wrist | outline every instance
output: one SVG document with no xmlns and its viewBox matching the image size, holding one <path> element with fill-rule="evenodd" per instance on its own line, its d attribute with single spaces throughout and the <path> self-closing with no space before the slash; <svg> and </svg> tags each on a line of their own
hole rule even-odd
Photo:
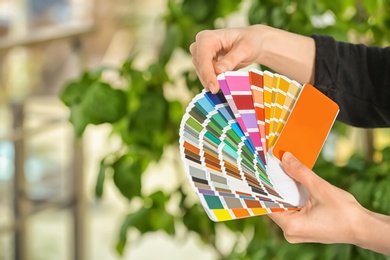
<svg viewBox="0 0 390 260">
<path fill-rule="evenodd" d="M 383 254 L 390 255 L 390 248 L 389 244 L 390 236 L 390 216 L 388 216 L 373 212 L 366 209 L 359 205 L 355 210 L 348 211 L 351 217 L 347 219 L 349 228 L 348 229 L 348 238 L 345 243 L 353 244 L 362 248 L 374 251 Z"/>
<path fill-rule="evenodd" d="M 256 62 L 260 64 L 262 64 L 268 66 L 267 64 L 269 64 L 272 57 L 275 53 L 275 49 L 273 45 L 274 42 L 278 40 L 278 34 L 274 32 L 276 31 L 274 30 L 279 30 L 272 27 L 265 25 L 260 24 L 258 25 L 254 25 L 255 31 L 256 34 L 260 35 L 260 53 L 258 58 Z"/>
<path fill-rule="evenodd" d="M 264 25 L 257 25 L 256 33 L 260 35 L 260 53 L 257 60 L 258 63 L 266 66 L 288 77 L 296 80 L 301 83 L 309 83 L 313 84 L 314 78 L 315 52 L 315 41 L 310 37 L 300 35 Z"/>
<path fill-rule="evenodd" d="M 380 247 L 380 243 L 377 239 L 381 240 L 385 238 L 380 235 L 383 233 L 388 233 L 389 227 L 389 217 L 368 210 L 362 207 L 360 215 L 356 219 L 357 221 L 353 225 L 353 235 L 351 243 L 359 247 L 371 250 L 378 251 L 377 247 Z M 382 218 L 386 218 L 385 220 Z"/>
<path fill-rule="evenodd" d="M 362 207 L 361 207 L 354 213 L 354 217 L 350 223 L 351 229 L 349 240 L 347 243 L 353 244 L 357 246 L 362 247 L 366 244 L 366 240 L 370 238 L 366 236 L 368 235 L 367 230 L 368 229 L 370 225 L 369 223 L 374 220 L 373 219 L 372 212 Z"/>
</svg>

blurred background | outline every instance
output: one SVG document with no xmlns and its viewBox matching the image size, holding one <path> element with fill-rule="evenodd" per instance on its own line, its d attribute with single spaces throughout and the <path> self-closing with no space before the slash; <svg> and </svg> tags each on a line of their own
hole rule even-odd
<svg viewBox="0 0 390 260">
<path fill-rule="evenodd" d="M 381 46 L 389 45 L 390 37 L 390 2 L 383 0 L 312 1 L 254 0 L 213 1 L 199 0 L 0 0 L 0 259 L 210 259 L 390 259 L 384 256 L 348 245 L 288 244 L 277 226 L 266 217 L 260 217 L 223 223 L 212 223 L 201 208 L 186 179 L 178 150 L 178 131 L 181 117 L 187 104 L 202 88 L 193 69 L 188 47 L 200 30 L 262 23 L 306 35 L 317 33 L 332 35 L 338 40 Z M 317 173 L 332 183 L 351 192 L 366 208 L 390 215 L 390 132 L 386 129 L 359 129 L 336 123 L 315 167 Z"/>
</svg>

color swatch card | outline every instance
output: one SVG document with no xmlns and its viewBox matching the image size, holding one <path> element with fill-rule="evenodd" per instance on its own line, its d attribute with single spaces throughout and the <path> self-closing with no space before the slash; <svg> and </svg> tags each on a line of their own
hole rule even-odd
<svg viewBox="0 0 390 260">
<path fill-rule="evenodd" d="M 312 168 L 339 111 L 337 104 L 309 84 L 302 85 L 284 76 L 253 69 L 247 72 L 239 71 L 226 72 L 218 76 L 221 91 L 216 94 L 204 91 L 196 96 L 188 106 L 181 123 L 180 132 L 180 148 L 185 169 L 190 182 L 209 217 L 214 221 L 221 221 L 247 217 L 289 210 L 299 210 L 307 201 L 309 195 L 302 185 L 296 182 L 284 172 L 281 162 L 282 154 L 287 150 L 308 167 Z"/>
</svg>

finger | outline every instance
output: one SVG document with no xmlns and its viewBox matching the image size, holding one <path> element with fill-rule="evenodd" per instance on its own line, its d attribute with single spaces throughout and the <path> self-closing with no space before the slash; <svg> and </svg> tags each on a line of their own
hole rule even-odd
<svg viewBox="0 0 390 260">
<path fill-rule="evenodd" d="M 191 44 L 189 48 L 190 52 L 192 55 L 193 56 L 192 61 L 195 66 L 195 70 L 197 75 L 199 75 L 198 68 L 198 66 L 195 58 L 197 50 L 196 46 L 196 42 L 195 42 Z M 201 82 L 202 85 L 206 91 L 210 91 L 209 87 L 205 84 L 203 83 L 201 78 L 199 78 Z"/>
<path fill-rule="evenodd" d="M 216 62 L 215 66 L 215 70 L 217 74 L 222 73 L 226 71 L 238 69 L 244 66 L 245 62 L 242 62 L 247 59 L 249 54 L 246 49 L 239 47 L 239 44 L 235 44 L 232 49 L 223 56 Z"/>
<path fill-rule="evenodd" d="M 191 54 L 194 55 L 196 54 L 196 42 L 194 42 L 190 45 L 189 49 Z"/>
<path fill-rule="evenodd" d="M 320 187 L 327 183 L 326 181 L 321 178 L 303 164 L 299 161 L 289 152 L 284 152 L 282 159 L 282 163 L 285 170 L 288 175 L 305 186 L 311 195 L 312 195 L 318 192 L 318 187 Z"/>
<path fill-rule="evenodd" d="M 189 49 L 192 56 L 194 57 L 196 53 L 196 42 L 195 42 L 191 43 L 191 44 Z"/>
<path fill-rule="evenodd" d="M 192 61 L 195 66 L 195 68 L 196 74 L 197 74 L 202 85 L 206 91 L 210 91 L 209 86 L 205 83 L 204 83 L 202 78 L 200 77 L 199 76 L 200 75 L 199 68 L 200 67 L 197 62 L 195 56 L 196 58 L 197 49 L 196 44 L 197 46 L 196 42 L 195 42 L 191 44 L 189 49 L 191 54 L 192 54 Z"/>
<path fill-rule="evenodd" d="M 283 229 L 287 223 L 291 221 L 291 218 L 293 215 L 299 213 L 296 211 L 287 211 L 283 212 L 279 212 L 266 215 L 273 220 L 277 225 Z"/>
<path fill-rule="evenodd" d="M 194 52 L 193 55 L 193 62 L 196 67 L 198 76 L 204 87 L 210 89 L 213 93 L 217 93 L 219 89 L 219 85 L 216 77 L 216 73 L 213 63 L 219 49 L 217 42 L 217 34 L 210 31 L 203 31 L 198 33 L 196 37 L 196 45 L 189 48 L 192 48 Z"/>
<path fill-rule="evenodd" d="M 293 243 L 309 241 L 304 237 L 303 238 L 301 234 L 307 232 L 306 230 L 305 232 L 306 227 L 304 218 L 300 218 L 300 212 L 296 212 L 286 211 L 288 212 L 275 213 L 267 215 L 283 230 L 283 232 L 285 237 L 288 242 Z"/>
</svg>

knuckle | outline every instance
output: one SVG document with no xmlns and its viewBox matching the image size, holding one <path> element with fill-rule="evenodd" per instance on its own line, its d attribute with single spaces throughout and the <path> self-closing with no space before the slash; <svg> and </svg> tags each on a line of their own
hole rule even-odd
<svg viewBox="0 0 390 260">
<path fill-rule="evenodd" d="M 249 58 L 252 54 L 253 50 L 250 48 L 243 48 L 242 51 L 242 56 L 246 58 Z"/>
<path fill-rule="evenodd" d="M 292 244 L 298 243 L 299 242 L 297 238 L 298 238 L 299 233 L 300 229 L 296 224 L 292 223 L 289 224 L 289 225 L 285 227 L 283 231 L 284 231 L 284 236 L 287 241 Z"/>
<path fill-rule="evenodd" d="M 195 42 L 193 43 L 189 46 L 189 51 L 190 49 L 191 54 L 194 54 L 196 50 L 196 47 Z"/>
<path fill-rule="evenodd" d="M 197 65 L 197 60 L 194 54 L 192 57 L 192 63 L 195 65 Z"/>
<path fill-rule="evenodd" d="M 217 64 L 219 66 L 217 67 L 224 68 L 226 70 L 231 70 L 235 68 L 237 63 L 232 55 L 228 56 L 226 56 L 219 60 Z"/>
<path fill-rule="evenodd" d="M 195 38 L 197 42 L 198 41 L 199 41 L 203 39 L 206 39 L 212 35 L 212 30 L 204 30 L 202 31 L 201 31 L 197 33 Z"/>
<path fill-rule="evenodd" d="M 289 235 L 285 233 L 284 232 L 284 236 L 287 242 L 289 242 L 291 244 L 296 244 L 300 242 L 298 241 L 297 240 L 294 236 Z"/>
<path fill-rule="evenodd" d="M 358 203 L 357 199 L 351 194 L 347 193 L 347 197 L 348 195 L 347 199 L 348 198 L 350 203 L 355 203 L 353 204 Z"/>
<path fill-rule="evenodd" d="M 295 165 L 294 170 L 299 174 L 306 173 L 304 172 L 310 171 L 304 164 L 300 163 L 297 165 Z"/>
<path fill-rule="evenodd" d="M 195 59 L 192 59 L 192 63 L 195 69 L 197 74 L 198 74 L 198 67 L 197 69 L 198 65 Z"/>
</svg>

